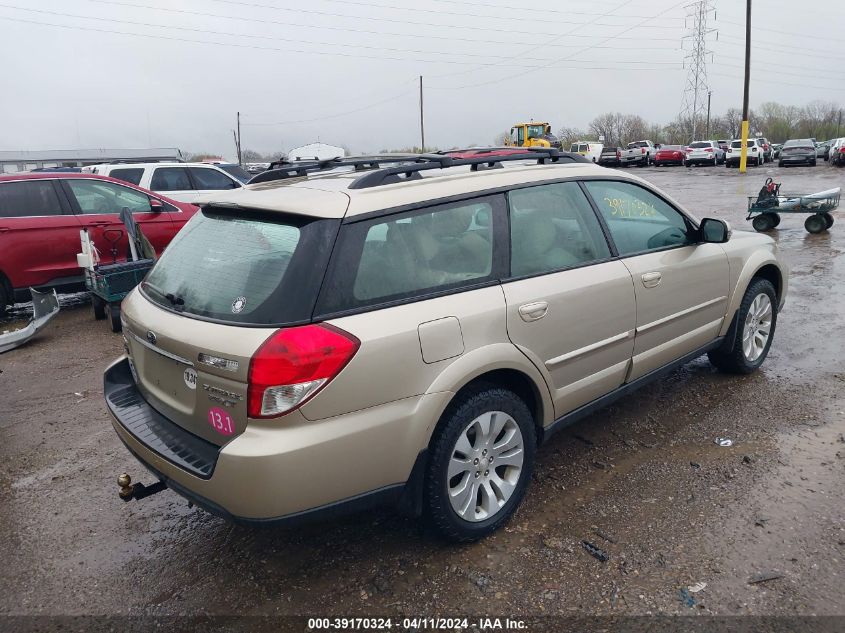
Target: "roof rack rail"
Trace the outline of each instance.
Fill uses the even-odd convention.
[[[501,167],[501,162],[536,160],[538,164],[561,163],[592,163],[588,159],[578,154],[560,151],[555,148],[517,148],[525,151],[518,153],[490,156],[483,155],[503,148],[472,148],[481,151],[479,155],[468,158],[455,158],[445,155],[436,155],[440,160],[430,159],[419,162],[393,167],[380,168],[360,176],[349,185],[349,189],[363,189],[423,178],[419,172],[456,166],[471,166],[471,171],[476,171]]]
[[[413,163],[442,160],[446,157],[435,154],[402,154],[396,153],[321,160],[312,160],[292,162],[272,168],[253,177],[247,184],[253,184],[306,176],[310,173],[331,170],[341,167],[353,167],[355,171],[361,171],[379,169],[382,164]]]

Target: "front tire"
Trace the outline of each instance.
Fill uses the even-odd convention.
[[[753,280],[746,291],[737,314],[738,321],[735,333],[730,341],[726,340],[721,347],[708,353],[711,363],[722,372],[738,374],[749,374],[758,369],[767,357],[775,333],[777,318],[777,297],[774,287],[770,281],[760,278]]]
[[[805,229],[812,234],[818,234],[828,229],[827,220],[823,217],[823,214],[815,214],[808,216],[805,222]]]
[[[426,473],[425,500],[428,517],[437,531],[450,541],[467,542],[483,538],[496,530],[512,516],[522,499],[531,478],[537,441],[534,420],[526,404],[512,391],[490,385],[480,387],[451,404],[444,414],[431,446],[431,453]]]
[[[754,217],[752,221],[752,227],[758,232],[767,232],[776,226],[775,218],[771,217],[773,214],[766,213],[762,213]]]

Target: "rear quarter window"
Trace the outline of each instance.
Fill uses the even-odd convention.
[[[5,218],[20,217],[53,216],[62,214],[61,206],[51,179],[0,183],[0,216]]]
[[[317,314],[331,314],[379,304],[421,299],[435,294],[481,284],[497,278],[502,272],[502,257],[493,234],[504,229],[504,197],[488,196],[349,224],[343,229],[317,309]]]
[[[121,168],[112,170],[109,174],[110,177],[130,183],[135,185],[139,185],[144,172],[144,168]]]

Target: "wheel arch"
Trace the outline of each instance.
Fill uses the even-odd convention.
[[[755,279],[765,279],[771,282],[775,289],[779,312],[783,306],[787,289],[787,274],[771,253],[767,256],[761,255],[753,257],[747,262],[736,283],[726,312],[727,316],[720,333],[724,337],[730,328],[731,318],[738,310],[747,289]]]

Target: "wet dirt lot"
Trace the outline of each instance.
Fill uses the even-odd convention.
[[[773,234],[792,269],[789,294],[770,356],[760,372],[744,377],[720,375],[703,358],[559,433],[539,451],[535,479],[519,512],[503,530],[482,542],[463,546],[445,545],[417,523],[386,510],[295,528],[250,528],[230,525],[197,509],[170,491],[125,505],[117,496],[116,475],[125,471],[150,484],[150,478],[121,445],[107,420],[102,399],[102,369],[122,351],[121,338],[93,319],[90,306],[71,299],[46,331],[29,345],[0,356],[0,614],[194,615],[198,614],[311,615],[603,615],[690,614],[845,615],[845,336],[840,324],[845,308],[845,214],[835,214],[838,220],[830,232],[812,236],[803,229],[804,216],[786,216]],[[726,168],[642,168],[635,171],[675,197],[700,217],[715,216],[745,230],[745,196],[756,194],[767,175],[783,182],[783,191],[813,192],[845,184],[845,171],[822,165],[815,168],[752,168],[746,177]],[[581,547],[585,539],[610,555],[602,563]],[[748,582],[757,573],[779,577],[754,584]],[[733,439],[731,448],[715,445],[717,436]]]

